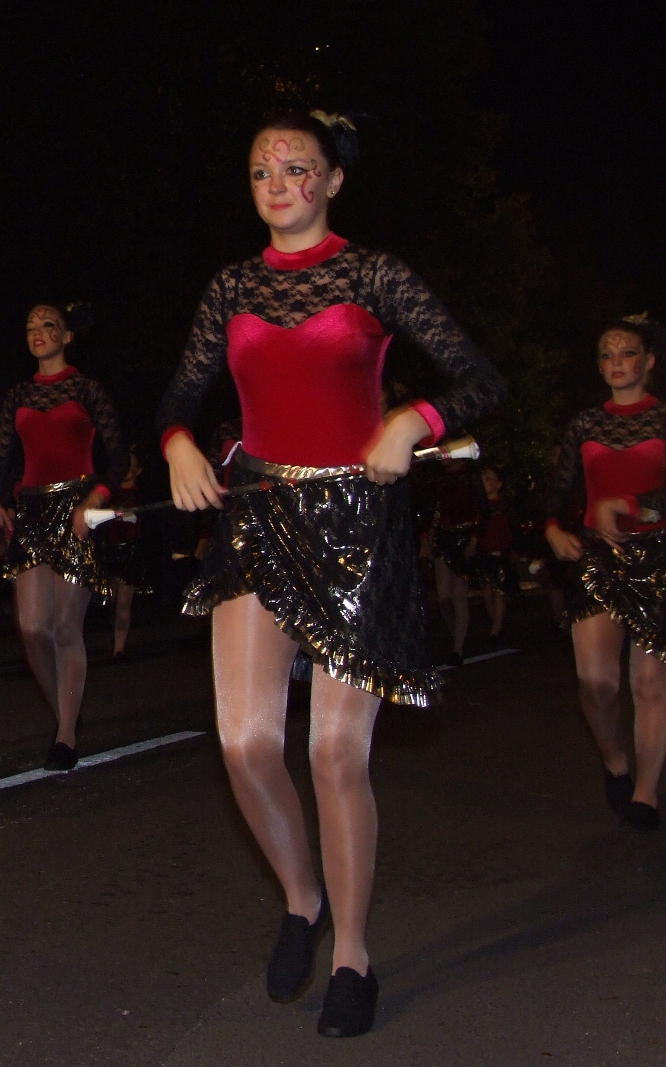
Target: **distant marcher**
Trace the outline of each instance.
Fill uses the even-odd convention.
[[[506,600],[516,579],[511,572],[511,551],[517,547],[518,523],[515,511],[509,499],[502,493],[503,483],[496,468],[487,466],[482,469],[481,475],[490,509],[490,515],[476,547],[473,564],[475,581],[480,590],[490,623],[490,638],[497,638],[501,634],[506,616]]]
[[[45,768],[49,770],[70,770],[77,764],[76,727],[86,678],[86,653],[82,628],[92,591],[107,599],[112,592],[95,540],[83,519],[86,508],[99,508],[118,487],[129,462],[113,404],[105,388],[67,363],[66,348],[74,337],[75,313],[47,303],[33,306],[27,320],[27,345],[39,364],[38,374],[10,389],[0,412],[0,487],[7,502],[7,479],[21,445],[25,462],[13,521],[6,507],[0,505],[0,526],[12,535],[2,576],[15,579],[17,618],[28,662],[58,722],[56,738],[48,753]],[[108,469],[103,480],[95,475],[93,464],[93,439],[99,433],[108,456]]]
[[[107,568],[113,591],[112,609],[114,630],[112,660],[115,665],[127,665],[127,658],[125,650],[131,623],[131,610],[135,593],[151,593],[152,589],[147,579],[147,571],[143,549],[142,534],[142,521],[139,515],[136,523],[130,523],[117,519],[105,524],[100,531],[104,547]],[[140,476],[142,467],[137,448],[133,444],[130,448],[130,467],[113,499],[113,506],[120,510],[130,510],[140,504],[141,497],[137,480]]]
[[[666,406],[647,392],[648,378],[657,358],[664,355],[664,333],[658,325],[643,318],[615,320],[600,337],[597,356],[599,369],[613,396],[601,406],[585,410],[571,422],[564,439],[551,498],[546,535],[558,559],[579,561],[578,602],[572,613],[572,632],[582,707],[599,748],[604,765],[606,796],[611,809],[639,830],[648,831],[659,827],[658,784],[666,753],[666,600],[663,593],[666,570]],[[630,683],[633,700],[636,782],[632,780],[626,749],[620,734],[620,693],[621,653],[625,636],[630,637]],[[573,484],[581,470],[585,478],[588,503],[581,537],[563,529],[561,524]]]

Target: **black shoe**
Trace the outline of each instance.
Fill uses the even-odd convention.
[[[330,1037],[351,1037],[360,1035],[369,1031],[373,1025],[378,994],[378,985],[375,975],[369,967],[366,977],[362,977],[357,971],[347,967],[340,967],[330,979],[317,1029],[319,1034]]]
[[[627,818],[631,825],[636,829],[643,832],[649,832],[657,830],[660,824],[660,817],[657,809],[645,803],[636,801],[632,801],[629,806]]]
[[[319,916],[311,925],[305,917],[286,913],[283,919],[278,938],[269,962],[267,972],[267,991],[270,998],[280,1003],[288,1003],[296,999],[305,991],[313,976],[316,949],[319,939],[330,916],[330,907],[325,887],[322,883],[322,895]]]
[[[116,666],[128,667],[130,663],[128,655],[123,651],[113,654],[112,659],[112,664]]]
[[[604,766],[605,794],[609,807],[617,816],[623,819],[628,818],[634,790],[634,784],[630,774],[615,775]]]
[[[55,742],[51,747],[48,752],[44,766],[44,769],[50,771],[68,771],[74,768],[78,761],[78,754],[76,748],[71,748],[63,742]]]
[[[454,651],[447,659],[445,662],[445,666],[450,667],[462,667],[464,660],[462,655]]]

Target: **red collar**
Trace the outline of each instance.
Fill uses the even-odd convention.
[[[62,381],[78,373],[77,368],[68,365],[64,369],[57,373],[52,375],[44,375],[37,373],[33,375],[33,380],[39,383],[50,384]]]
[[[648,393],[642,400],[630,405],[620,405],[611,400],[606,401],[603,405],[604,410],[609,414],[623,416],[630,416],[648,410],[656,405],[659,401]]]
[[[271,245],[263,251],[263,258],[267,265],[278,270],[297,270],[311,267],[319,264],[338,253],[347,245],[348,241],[330,232],[325,239],[315,246],[292,253],[286,253],[279,251]]]

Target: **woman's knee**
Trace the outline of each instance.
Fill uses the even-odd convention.
[[[284,745],[282,740],[274,737],[258,737],[220,731],[220,737],[223,759],[229,773],[249,777],[255,777],[270,771],[276,767],[284,766]]]
[[[338,787],[368,779],[368,753],[365,745],[360,748],[355,737],[350,738],[345,732],[330,731],[310,743],[310,759],[311,771],[314,784],[330,784]]]
[[[616,699],[619,692],[619,679],[609,675],[590,673],[586,673],[578,675],[580,697],[583,703],[591,701],[599,705],[611,705]]]

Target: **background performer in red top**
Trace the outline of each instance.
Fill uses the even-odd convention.
[[[24,463],[14,525],[6,508],[0,505],[0,526],[12,533],[7,560],[0,573],[16,581],[17,618],[28,662],[58,721],[56,739],[49,751],[45,766],[49,770],[71,770],[78,760],[75,733],[86,676],[86,652],[83,637],[84,620],[92,590],[106,598],[111,590],[94,541],[84,520],[84,509],[99,507],[119,485],[129,463],[112,402],[103,387],[66,362],[66,347],[74,338],[68,311],[47,303],[33,306],[27,321],[27,345],[40,366],[37,375],[9,390],[0,412],[0,488],[4,503],[8,503],[9,479],[22,449]],[[99,432],[109,461],[104,484],[95,476],[92,450],[95,433]]]
[[[663,596],[666,571],[666,406],[647,392],[648,377],[657,357],[664,353],[663,334],[659,326],[644,320],[619,319],[599,338],[598,367],[613,396],[601,407],[584,411],[572,421],[565,435],[551,495],[546,536],[558,559],[580,561],[580,600],[572,612],[572,631],[582,706],[604,761],[607,800],[614,811],[641,830],[655,830],[659,823],[657,788],[666,753],[666,603]],[[634,786],[619,728],[620,657],[625,633],[631,639],[630,679],[635,715],[636,782]],[[585,478],[587,506],[584,522],[586,532],[582,539],[560,527],[570,493],[581,470]]]
[[[228,499],[212,536],[201,579],[189,589],[186,611],[213,611],[213,650],[219,733],[232,788],[245,817],[283,887],[288,908],[268,969],[268,993],[274,1000],[293,1000],[311,979],[316,941],[331,908],[335,933],[333,972],[317,1029],[326,1036],[353,1036],[371,1028],[378,987],[369,963],[364,935],[375,864],[377,818],[367,770],[373,727],[381,698],[422,706],[437,695],[442,682],[430,662],[406,479],[414,445],[454,432],[497,404],[504,394],[501,379],[420,279],[396,258],[365,250],[330,232],[326,208],[339,191],[357,141],[351,122],[314,115],[277,117],[258,132],[250,153],[250,180],[255,207],[270,229],[271,244],[262,255],[219,272],[205,292],[183,360],[164,399],[159,419],[176,505],[189,510],[220,505],[220,486],[190,432],[204,394],[227,361],[237,386],[242,408],[243,447],[235,452],[232,485],[268,477],[272,489]],[[325,887],[315,876],[300,803],[282,757],[289,672],[300,643],[314,660],[311,706],[310,758],[318,809]],[[381,418],[381,377],[385,350],[396,328],[420,345],[450,380],[446,396],[406,405]],[[365,464],[365,473],[349,475],[349,465]]]

